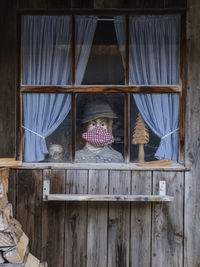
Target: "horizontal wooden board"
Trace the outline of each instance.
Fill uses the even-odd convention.
[[[5,264],[0,264],[0,267],[24,267],[24,263],[18,264],[4,263]]]
[[[187,171],[191,170],[188,167],[181,164],[175,164],[175,163],[170,167],[155,167],[157,166],[140,167],[133,163],[127,163],[129,164],[121,163],[106,164],[98,163],[87,163],[87,168],[85,163],[23,163],[23,165],[22,169],[46,169],[50,168],[57,169],[70,169],[75,170],[73,169],[85,170],[83,169],[92,170],[98,169],[107,170],[125,170],[146,171],[154,171],[152,170],[161,171]]]
[[[173,201],[174,198],[172,196],[146,195],[97,195],[99,194],[91,195],[93,194],[89,195],[83,194],[84,195],[70,194],[51,194],[46,196],[46,201],[116,201],[120,202],[124,201],[139,202],[169,202]]]
[[[98,86],[94,85],[92,86],[73,87],[71,86],[22,86],[21,91],[21,92],[26,93],[36,93],[40,92],[47,93],[69,93],[73,92],[80,93],[143,93],[141,94],[148,93],[180,93],[181,91],[181,87],[177,85],[165,86],[150,85],[148,86],[141,85],[135,86],[116,86],[118,85],[110,86]]]

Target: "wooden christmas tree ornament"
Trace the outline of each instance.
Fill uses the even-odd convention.
[[[144,144],[147,144],[149,141],[149,131],[146,124],[145,123],[140,113],[138,113],[138,115],[134,129],[133,135],[132,138],[132,144],[138,144],[139,146],[138,160],[140,163],[144,162]]]

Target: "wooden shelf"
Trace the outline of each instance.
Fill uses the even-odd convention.
[[[5,264],[0,264],[0,267],[24,267],[24,263],[13,264],[9,263],[3,263]]]
[[[121,202],[125,201],[136,202],[171,202],[175,199],[171,196],[166,196],[168,195],[163,196],[159,195],[100,195],[94,194],[96,195],[89,194],[91,195],[83,194],[85,195],[71,194],[50,194],[45,196],[44,201],[117,201]]]

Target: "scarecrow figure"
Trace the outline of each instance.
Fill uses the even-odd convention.
[[[100,101],[95,101],[87,105],[86,104],[81,123],[83,124],[84,132],[81,137],[86,141],[86,143],[83,149],[76,151],[76,163],[83,163],[87,162],[94,163],[99,163],[124,162],[123,157],[121,153],[113,149],[110,145],[114,142],[114,138],[112,135],[112,129],[113,119],[118,117],[113,111],[108,103]]]

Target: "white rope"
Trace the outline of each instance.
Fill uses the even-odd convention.
[[[178,128],[174,130],[161,137],[161,139],[164,139],[175,132],[179,130],[179,128]]]
[[[26,126],[23,126],[21,127],[28,131],[44,139],[45,139],[45,137],[30,129],[25,127]]]

